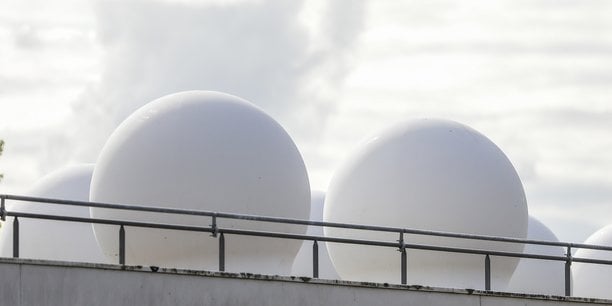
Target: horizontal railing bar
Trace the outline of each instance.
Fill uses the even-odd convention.
[[[109,225],[120,225],[147,228],[166,229],[186,231],[207,232],[212,234],[213,229],[206,227],[176,225],[157,223],[153,223],[122,220],[114,220],[94,218],[63,216],[53,215],[37,214],[17,212],[8,212],[6,216],[10,216],[22,218],[30,218],[37,219],[54,220],[74,222],[89,223]]]
[[[612,261],[608,260],[595,259],[587,258],[582,258],[572,257],[571,261],[574,262],[584,263],[601,264],[608,265],[612,265]]]
[[[80,206],[111,209],[126,210],[150,212],[202,216],[242,220],[253,221],[260,221],[278,223],[335,227],[339,227],[352,229],[371,230],[391,232],[399,232],[403,230],[402,228],[387,227],[366,225],[325,222],[275,217],[217,212],[198,210],[192,210],[171,208],[142,206],[138,205],[129,205],[82,201],[66,200],[26,196],[10,195],[0,195],[8,200],[22,201],[60,205]]]
[[[23,218],[27,218],[51,220],[74,222],[91,223],[110,225],[120,225],[136,227],[189,231],[207,232],[212,233],[214,229],[206,227],[186,226],[169,224],[141,222],[122,220],[115,220],[94,218],[74,217],[53,215],[37,214],[17,212],[8,212],[7,216]],[[315,240],[366,245],[392,247],[399,247],[399,244],[395,242],[385,242],[366,240],[342,238],[324,237],[318,236],[272,232],[248,230],[221,228],[217,228],[217,233],[256,236],[271,237],[302,240]]]
[[[70,200],[64,200],[48,198],[12,195],[0,195],[0,197],[3,197],[8,200],[12,200],[30,202],[59,205],[80,206],[113,209],[150,212],[163,213],[178,214],[204,216],[213,216],[215,212],[182,209],[159,207],[155,207],[135,205],[130,205],[116,204],[97,202],[80,201]]]
[[[385,232],[390,232],[443,237],[476,240],[481,240],[498,242],[519,243],[535,245],[555,246],[612,251],[612,247],[606,246],[575,243],[559,242],[492,236],[424,230],[354,224],[331,222],[315,221],[273,217],[215,212],[198,210],[193,210],[157,207],[150,207],[135,205],[124,205],[94,202],[65,200],[15,195],[0,194],[0,198],[9,200],[34,202],[63,205],[83,206],[90,207],[163,213],[202,216],[253,221],[259,221],[277,223],[307,225],[362,230],[367,230]]]
[[[507,257],[524,258],[537,259],[559,261],[566,261],[568,257],[562,256],[542,255],[536,254],[520,253],[500,251],[487,250],[479,249],[472,249],[449,247],[444,247],[428,245],[410,244],[404,244],[407,249],[429,250],[434,251],[440,251],[466,254],[485,255]]]
[[[225,229],[219,229],[219,231],[228,234],[232,234],[281,238],[318,241],[351,244],[356,244],[399,248],[402,244],[395,242],[383,242],[367,240],[321,236],[317,236],[271,232],[245,230]],[[475,249],[471,249],[415,244],[403,244],[408,249],[426,250],[448,252],[470,254],[495,256],[524,258],[548,260],[567,262],[567,256],[558,256],[510,252]],[[612,264],[612,260],[607,263]]]
[[[50,215],[15,212],[8,212],[6,216],[40,219],[102,224],[109,225],[119,225],[148,228],[203,232],[212,232],[213,228],[165,224],[104,219]],[[398,248],[402,245],[397,242],[387,242],[368,240],[321,236],[320,236],[261,231],[223,228],[217,228],[218,233],[288,239],[305,240],[338,243],[388,247]],[[559,261],[566,261],[569,259],[565,256],[557,256],[499,251],[476,249],[470,249],[429,245],[411,244],[404,243],[404,247],[409,249],[437,251],[481,255],[524,258]],[[572,258],[572,262],[577,262],[612,265],[612,261],[586,258]]]
[[[229,229],[219,229],[219,233],[220,232],[227,234],[268,237],[279,238],[302,240],[320,241],[341,243],[352,244],[356,244],[374,246],[390,247],[397,248],[399,247],[399,243],[395,242],[388,242],[368,240],[355,239],[345,238],[329,237],[294,234],[290,234],[275,232],[257,231],[251,230]]]

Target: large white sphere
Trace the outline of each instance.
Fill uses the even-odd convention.
[[[106,262],[104,257],[96,242],[91,224],[36,219],[20,218],[20,257],[25,258],[85,262]],[[30,196],[80,201],[88,201],[90,185],[94,164],[85,164],[66,167],[50,174],[38,181],[26,194]],[[14,211],[89,218],[89,208],[85,207],[44,204],[30,202],[8,201],[7,208]],[[8,217],[0,232],[0,255],[8,257],[12,257],[13,236],[13,217]]]
[[[611,288],[612,280],[612,266],[586,263],[572,263],[572,270],[574,283],[573,288],[573,296],[612,299],[612,292]],[[608,225],[591,235],[584,243],[587,244],[600,245],[612,247],[612,225]],[[612,261],[612,252],[587,249],[578,249],[573,257],[596,259]]]
[[[164,96],[142,107],[123,122],[111,136],[101,152],[94,172],[90,197],[92,201],[192,209],[304,219],[309,218],[310,190],[306,169],[301,156],[291,138],[279,124],[260,109],[243,99],[223,93],[202,91],[191,91]],[[172,267],[214,270],[218,268],[218,241],[207,234],[178,231],[126,228],[126,263]],[[288,274],[302,241],[228,235],[226,239],[226,271]],[[120,218],[144,221],[205,226],[211,224],[211,219],[172,215],[159,215],[103,209],[92,209],[92,216],[99,218]],[[242,221],[219,220],[219,227],[304,233],[307,227]],[[94,226],[95,233],[102,248],[111,261],[118,262],[118,228],[110,226]]]
[[[313,241],[304,241],[296,257],[292,267],[291,275],[306,276],[312,276],[313,268]],[[319,278],[328,279],[340,279],[330,259],[326,242],[320,241],[318,244],[318,250]],[[324,208],[325,194],[319,191],[313,191],[311,195],[311,204],[310,221],[322,221]],[[306,234],[316,236],[324,236],[323,227],[317,226],[309,226]]]
[[[496,145],[480,133],[459,123],[442,120],[416,120],[397,125],[375,136],[353,155],[334,176],[328,190],[324,215],[324,221],[355,223],[517,238],[526,238],[528,213],[524,191],[520,180],[510,161]],[[463,288],[484,288],[484,256],[408,250],[408,283],[426,285]],[[400,254],[396,249],[328,243],[328,248],[337,271],[342,278],[396,283],[400,281]],[[406,243],[421,243],[480,249],[484,248],[516,252],[522,252],[522,244],[501,245],[490,242],[449,239],[407,235]],[[505,287],[519,259],[492,257],[492,289]],[[345,230],[326,227],[326,235],[397,241],[399,237],[395,234],[369,233],[350,234]]]
[[[565,263],[560,261],[552,261],[522,258],[519,263],[513,275],[506,291],[512,292],[555,295],[561,296],[565,295]],[[531,215],[529,218],[527,239],[534,240],[558,242],[559,240],[549,228]],[[524,249],[524,253],[533,254],[555,256],[565,256],[566,250],[562,247],[527,244]]]

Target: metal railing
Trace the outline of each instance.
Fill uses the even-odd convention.
[[[119,264],[125,265],[125,227],[150,228],[210,233],[212,237],[218,238],[219,245],[218,250],[219,257],[218,270],[225,271],[225,235],[240,235],[313,241],[313,266],[312,274],[314,278],[319,278],[318,242],[327,242],[397,248],[400,253],[400,271],[401,284],[407,284],[407,249],[422,250],[478,255],[484,255],[484,268],[485,290],[491,291],[491,256],[523,258],[565,262],[565,296],[571,296],[571,266],[574,262],[595,264],[612,265],[612,261],[598,259],[572,257],[572,249],[587,249],[612,251],[612,247],[607,246],[501,237],[401,228],[304,220],[206,211],[132,205],[123,205],[104,203],[65,200],[4,194],[0,194],[0,220],[5,221],[7,217],[13,217],[13,257],[19,258],[19,218],[25,218],[112,225],[119,226]],[[210,217],[212,223],[208,226],[197,226],[110,219],[78,217],[31,213],[6,210],[6,204],[8,200],[55,205],[65,205],[158,213]],[[399,239],[394,242],[336,237],[227,228],[218,227],[218,219],[230,219],[263,222],[338,228],[379,232],[396,233]],[[408,234],[510,243],[563,247],[566,251],[565,256],[560,256],[465,248],[421,244],[407,243],[404,236]]]

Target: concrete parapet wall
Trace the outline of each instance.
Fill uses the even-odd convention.
[[[307,278],[167,269],[151,267],[87,264],[0,258],[0,306],[61,305],[242,305],[246,306],[255,305],[377,305],[392,306],[396,305],[435,306],[505,306],[524,305],[537,306],[560,305],[567,306],[593,304],[600,305],[612,305],[612,301],[593,299],[573,298],[487,292],[472,290],[442,289],[425,287],[313,279]]]

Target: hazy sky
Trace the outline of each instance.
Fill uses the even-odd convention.
[[[43,175],[70,163],[93,162],[111,131],[134,110],[157,97],[182,90],[199,89],[224,91],[248,99],[276,118],[294,138],[307,164],[313,189],[325,190],[334,170],[366,136],[401,120],[427,117],[444,118],[462,122],[484,133],[506,153],[517,169],[525,187],[530,213],[548,225],[563,240],[581,242],[597,229],[612,222],[612,28],[612,2],[603,0],[419,1],[161,1],[3,0],[0,4],[0,137],[6,141],[4,154],[0,159],[0,171],[5,174],[0,193],[22,193]]]

